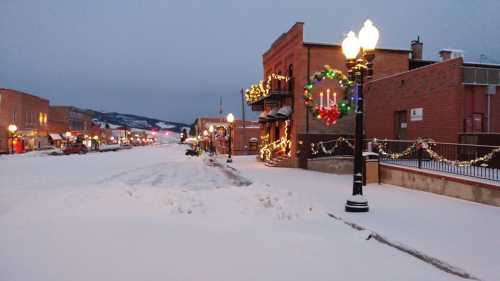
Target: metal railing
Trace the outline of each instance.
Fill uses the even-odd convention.
[[[380,162],[435,171],[488,180],[495,181],[500,181],[500,152],[497,151],[499,147],[493,146],[465,144],[431,142],[423,143],[419,143],[415,141],[393,140],[378,141],[373,150],[380,153]]]
[[[434,171],[487,180],[492,181],[500,182],[500,147],[496,146],[433,142],[432,140],[386,140],[364,139],[364,151],[370,146],[373,151],[379,153],[380,161],[384,163]],[[310,158],[330,157],[341,156],[352,156],[354,149],[354,139],[341,137],[330,140],[311,143],[311,153]]]

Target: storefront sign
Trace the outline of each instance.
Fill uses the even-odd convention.
[[[423,119],[423,108],[412,108],[410,112],[410,120],[413,121],[422,121]]]

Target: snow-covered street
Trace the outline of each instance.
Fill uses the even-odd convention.
[[[372,231],[394,242],[416,250],[481,280],[500,280],[500,208],[483,205],[437,195],[384,185],[370,185],[365,188],[371,210],[366,214],[348,214],[343,211],[345,200],[351,193],[351,177],[295,169],[269,168],[256,161],[254,156],[235,157],[231,167],[224,167],[223,158],[214,166],[206,157],[193,158],[184,156],[185,146],[171,144],[113,152],[51,157],[34,154],[0,157],[0,281],[117,280],[408,280],[464,280],[457,276],[395,248],[368,238]],[[368,230],[358,231],[328,215],[329,213]]]

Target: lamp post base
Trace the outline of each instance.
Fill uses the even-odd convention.
[[[346,200],[345,211],[348,212],[368,212],[369,210],[368,202],[366,198],[364,196],[360,195],[355,195]]]

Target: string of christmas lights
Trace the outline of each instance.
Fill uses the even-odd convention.
[[[268,76],[266,81],[262,80],[257,84],[252,84],[249,89],[248,88],[245,92],[245,96],[247,103],[251,103],[255,102],[264,97],[270,96],[269,95],[271,90],[272,82],[273,80],[289,82],[290,78],[286,76],[272,73]]]
[[[320,149],[322,150],[323,154],[328,155],[333,155],[338,147],[342,144],[346,144],[349,148],[354,149],[354,146],[349,141],[342,137],[341,137],[337,139],[336,140],[323,142],[321,141],[316,144],[312,143],[311,146],[312,153],[313,155],[317,155],[318,154]],[[326,148],[325,144],[330,143],[335,141],[335,144],[330,150],[326,149]],[[317,146],[319,149],[316,149]]]
[[[483,166],[487,166],[487,163],[495,157],[498,152],[500,155],[500,147],[494,149],[488,153],[480,157],[473,159],[464,161],[456,160],[451,160],[439,154],[432,149],[437,144],[431,139],[426,140],[420,139],[413,143],[400,153],[392,153],[388,151],[386,142],[375,139],[371,142],[377,146],[378,153],[383,156],[394,160],[400,159],[421,150],[428,153],[429,157],[433,160],[455,166],[460,167],[467,167],[479,164]],[[311,150],[313,155],[317,155],[320,148],[325,155],[332,155],[341,143],[345,143],[349,145],[350,148],[353,148],[352,144],[342,137],[337,139],[325,142],[311,143]],[[325,144],[335,142],[335,144],[333,148],[329,150],[326,149]]]
[[[285,121],[284,135],[280,139],[262,146],[259,152],[260,159],[264,161],[268,161],[272,158],[273,154],[280,152],[287,155],[289,157],[291,157],[291,147],[292,143],[288,136],[288,132],[290,120]],[[265,135],[266,139],[269,140],[269,135]],[[286,154],[287,149],[288,153]]]

